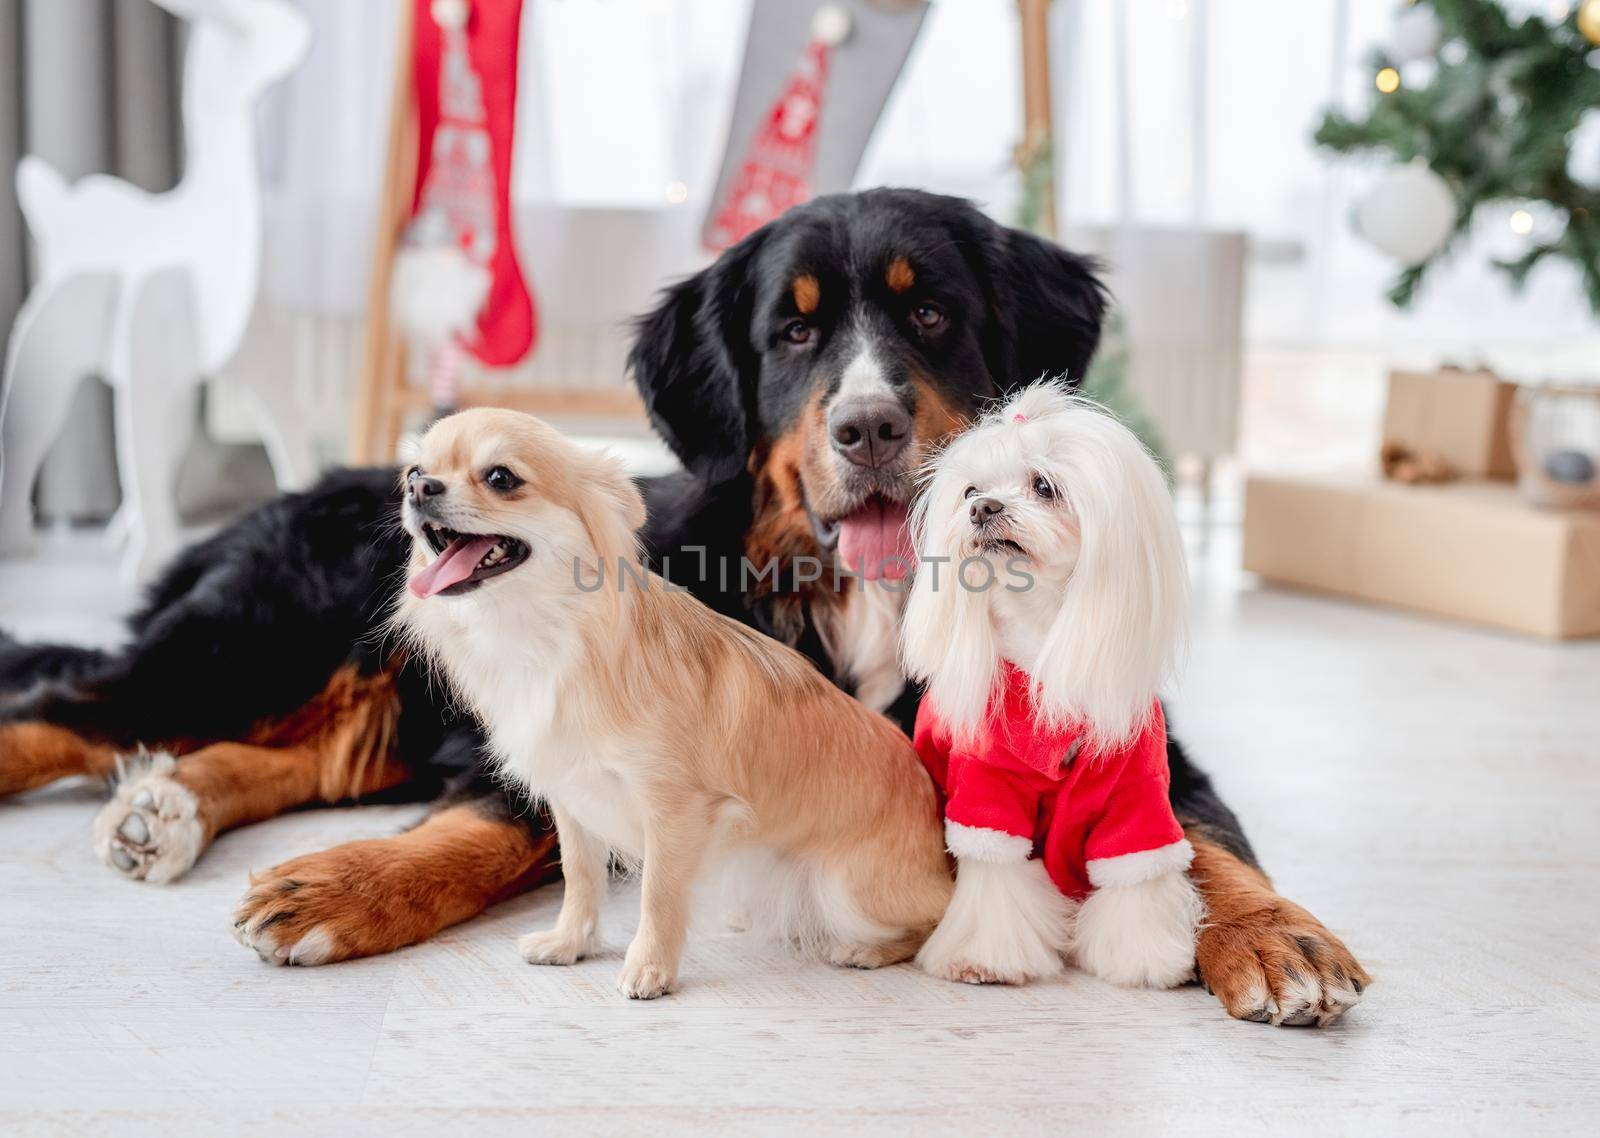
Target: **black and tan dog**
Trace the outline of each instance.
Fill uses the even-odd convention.
[[[442,797],[416,829],[297,858],[256,876],[236,915],[236,933],[269,961],[312,964],[387,951],[419,940],[559,873],[549,825],[498,789],[481,766],[477,725],[453,719],[417,667],[385,649],[380,630],[406,557],[394,471],[338,472],[312,491],[271,503],[184,554],[155,587],[120,653],[9,646],[0,652],[0,794],[16,793],[74,773],[112,774],[118,755],[143,745],[153,756],[130,766],[95,830],[102,857],[127,875],[165,881],[182,873],[218,832],[306,804],[367,796]],[[674,286],[639,324],[630,364],[654,423],[686,469],[642,484],[650,516],[643,536],[654,565],[716,608],[799,648],[836,683],[909,725],[917,702],[893,664],[899,564],[913,473],[930,446],[1015,384],[1051,374],[1080,378],[1096,345],[1106,298],[1090,263],[1041,240],[998,226],[963,201],[910,191],[882,190],[818,199],[754,233],[704,271]],[[1197,950],[1201,975],[1232,1015],[1282,1024],[1328,1022],[1355,1002],[1368,978],[1344,945],[1308,912],[1274,893],[1232,814],[1176,742],[1171,743],[1172,802],[1196,850],[1193,872],[1209,911]],[[861,577],[833,572],[843,562],[865,571]]]

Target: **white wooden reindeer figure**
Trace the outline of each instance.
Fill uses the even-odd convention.
[[[310,22],[286,0],[154,0],[191,23],[182,89],[186,168],[176,188],[153,195],[114,177],[90,176],[70,186],[45,161],[24,157],[17,170],[18,197],[38,247],[38,280],[12,332],[0,401],[0,553],[25,549],[32,538],[31,493],[41,462],[60,430],[79,381],[98,373],[113,387],[123,508],[119,516],[129,538],[122,569],[130,581],[145,576],[178,542],[174,481],[192,421],[195,389],[235,355],[255,304],[261,253],[261,198],[256,158],[255,105],[261,92],[299,66],[310,45]],[[263,433],[279,484],[297,485],[313,473],[308,433],[287,376],[272,383],[253,374],[247,381],[262,414]]]

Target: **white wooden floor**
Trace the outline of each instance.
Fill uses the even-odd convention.
[[[515,936],[553,921],[559,889],[526,897],[412,950],[323,969],[271,969],[230,939],[227,916],[251,869],[343,839],[387,833],[414,816],[412,807],[304,813],[223,837],[186,880],[166,888],[130,883],[94,862],[88,841],[97,791],[69,784],[0,804],[0,1133],[420,1133],[671,1133],[699,1131],[905,1133],[1285,1134],[1593,1133],[1600,1093],[1600,645],[1551,646],[1333,601],[1258,589],[1235,573],[1237,534],[1223,529],[1200,561],[1202,616],[1174,720],[1239,811],[1278,884],[1344,935],[1377,980],[1365,1003],[1330,1030],[1280,1029],[1229,1020],[1202,990],[1128,994],[1083,977],[1019,990],[951,987],[903,967],[872,974],[801,965],[735,938],[704,935],[693,944],[678,996],[629,1005],[611,988],[619,953],[568,969],[532,968],[515,955]],[[0,625],[18,633],[103,637],[122,599],[77,541],[30,563],[0,563]],[[610,906],[607,941],[625,945],[636,907],[626,892]]]

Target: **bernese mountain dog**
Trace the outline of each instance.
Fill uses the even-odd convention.
[[[107,776],[116,786],[94,829],[98,855],[118,873],[155,883],[181,876],[217,834],[303,805],[384,798],[435,802],[418,826],[389,838],[349,843],[256,873],[234,916],[235,935],[271,963],[321,964],[406,946],[560,874],[549,822],[496,782],[480,757],[481,733],[383,633],[406,559],[395,470],[339,470],[308,491],[271,501],[176,558],[129,622],[129,643],[114,652],[0,642],[0,796],[76,774]],[[704,270],[670,287],[638,324],[629,363],[651,419],[684,468],[642,483],[650,514],[643,536],[655,567],[718,609],[804,651],[834,682],[910,728],[918,697],[896,669],[894,629],[905,585],[893,567],[905,551],[904,520],[928,449],[1016,385],[1049,375],[1080,379],[1096,346],[1108,299],[1092,263],[1042,239],[1002,227],[962,200],[890,188],[816,199],[750,235]],[[1235,1017],[1287,1024],[1327,1022],[1357,1000],[1368,977],[1343,944],[1308,912],[1275,893],[1232,814],[1176,741],[1171,742],[1172,802],[1196,850],[1193,872],[1209,911],[1197,952],[1201,978]]]

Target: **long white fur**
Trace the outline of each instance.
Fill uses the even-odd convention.
[[[1093,743],[1111,748],[1135,736],[1145,724],[1155,692],[1170,672],[1184,636],[1188,591],[1183,552],[1166,483],[1156,463],[1133,434],[1100,408],[1054,382],[1031,385],[957,438],[934,461],[931,476],[912,516],[914,536],[919,553],[960,560],[978,554],[963,495],[969,485],[1001,500],[1024,548],[1048,551],[1035,588],[1059,588],[1052,618],[1028,669],[1036,683],[1035,704],[1048,726],[1083,722]],[[929,683],[929,695],[960,738],[978,735],[1000,674],[1001,644],[991,610],[1002,584],[982,593],[957,586],[951,565],[938,574],[919,570],[905,614],[901,651],[910,674]],[[1034,477],[1043,475],[1064,498],[1043,503],[1030,491]],[[1066,560],[1069,572],[1063,581],[1047,579]]]
[[[916,957],[918,965],[933,975],[960,982],[1018,984],[1059,974],[1071,944],[1075,904],[1056,887],[1039,859],[1001,862],[962,858],[959,862],[955,891],[945,916]]]
[[[739,931],[786,945],[802,956],[827,957],[842,945],[862,946],[886,943],[904,931],[884,927],[864,916],[836,875],[818,863],[780,856],[764,848],[744,846],[721,858],[716,879],[717,892],[705,901],[737,914]]]
[[[885,711],[905,687],[898,657],[898,633],[900,617],[906,598],[903,582],[861,579],[855,580],[841,607],[822,607],[817,614],[818,633],[838,673],[847,675],[854,681],[856,698],[876,711]]]
[[[1125,986],[1171,988],[1193,978],[1196,938],[1206,910],[1195,884],[1183,871],[1170,871],[1135,884],[1106,886],[1093,890],[1078,910],[1071,951],[1080,968],[1109,982]]]
[[[1048,728],[1080,723],[1093,750],[1114,749],[1144,729],[1156,692],[1170,672],[1183,640],[1188,600],[1184,556],[1165,480],[1155,462],[1134,435],[1099,407],[1051,381],[1031,386],[985,417],[936,456],[912,520],[915,545],[922,559],[905,614],[901,648],[908,672],[928,684],[928,695],[961,743],[979,737],[1001,678],[1001,660],[1007,657],[1033,677],[1035,709]],[[1076,912],[1036,860],[996,864],[979,842],[950,842],[959,862],[956,891],[948,912],[917,958],[929,971],[955,979],[1014,982],[1052,975],[1070,950],[1082,968],[1115,983],[1169,988],[1190,978],[1204,904],[1178,863],[1147,878],[1096,889]],[[1024,548],[1031,588],[1010,593],[1002,583],[982,592],[960,586],[953,567],[967,557],[983,556],[1005,583],[1007,557],[982,551],[966,505],[968,487],[1002,502],[1010,536]],[[1042,499],[1032,487],[1041,476],[1056,490],[1055,500]],[[928,567],[932,555],[951,559],[938,574]]]

